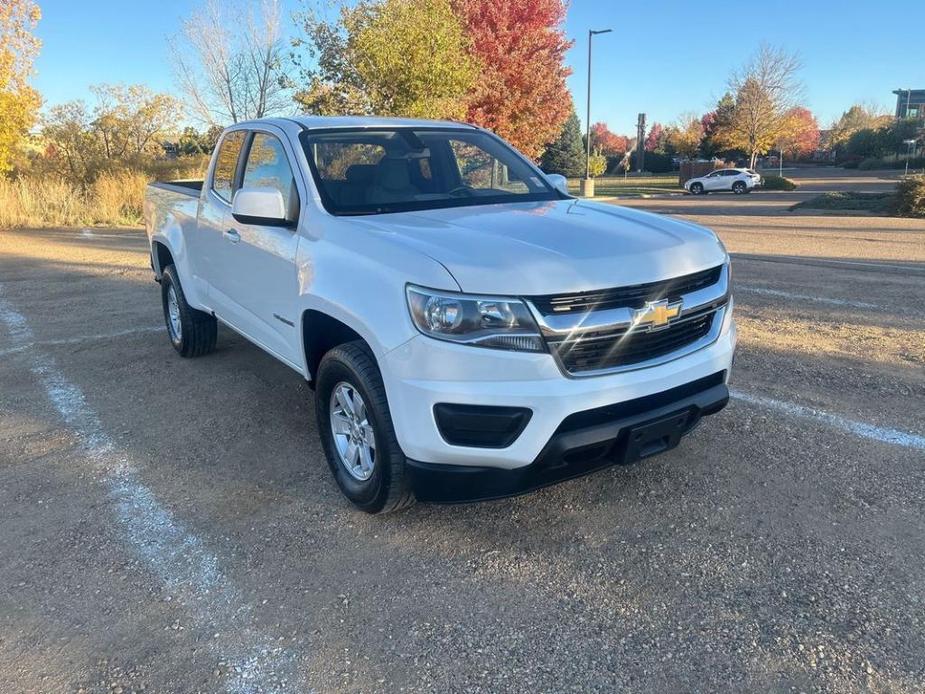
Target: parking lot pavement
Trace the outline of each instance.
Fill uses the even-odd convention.
[[[176,358],[167,340],[141,233],[135,230],[0,231],[0,557],[0,678],[6,691],[306,692],[769,691],[921,691],[925,685],[925,367],[925,226],[882,219],[850,222],[841,229],[828,218],[801,217],[798,223],[743,216],[714,218],[732,254],[741,345],[732,384],[737,397],[674,451],[640,465],[615,468],[516,499],[454,507],[419,505],[399,515],[371,518],[348,509],[328,474],[314,431],[310,392],[297,375],[224,329],[216,354],[195,361]]]

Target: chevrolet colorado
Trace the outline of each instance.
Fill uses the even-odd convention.
[[[562,176],[547,175],[490,131],[454,122],[348,117],[296,117],[237,123],[222,134],[203,182],[152,183],[146,192],[145,220],[169,338],[180,356],[195,357],[215,350],[219,320],[302,375],[314,390],[316,424],[330,468],[343,494],[359,508],[372,513],[401,509],[415,500],[455,503],[517,494],[614,464],[632,462],[670,449],[705,416],[724,408],[736,340],[728,253],[712,231],[684,221],[571,197]]]

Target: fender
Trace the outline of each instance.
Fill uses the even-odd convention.
[[[377,360],[419,334],[410,317],[405,294],[406,283],[412,278],[416,284],[451,291],[459,291],[458,283],[443,265],[429,256],[401,243],[394,236],[372,233],[358,224],[350,233],[319,234],[313,239],[304,236],[299,246],[297,260],[299,287],[298,305],[300,328],[304,336],[306,311],[312,310],[325,314],[339,321],[354,331],[368,344]],[[306,375],[311,378],[303,339],[302,357]]]

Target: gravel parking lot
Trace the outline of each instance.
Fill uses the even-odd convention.
[[[226,329],[217,352],[206,359],[181,360],[168,343],[141,230],[0,231],[0,683],[9,692],[306,692],[923,691],[925,682],[925,222],[873,217],[826,217],[785,213],[772,192],[749,195],[631,201],[633,205],[688,217],[717,229],[733,255],[740,342],[730,407],[701,425],[677,450],[639,465],[612,469],[516,499],[451,507],[420,505],[401,515],[372,518],[350,510],[330,478],[314,430],[310,391],[298,376]]]

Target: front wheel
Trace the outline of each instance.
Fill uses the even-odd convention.
[[[186,301],[175,266],[170,265],[164,269],[161,281],[162,304],[169,337],[174,348],[182,357],[192,357],[201,356],[214,351],[217,341],[217,322],[215,317],[207,313],[192,308]]]
[[[369,513],[383,513],[405,509],[415,502],[407,477],[405,459],[395,435],[384,387],[377,364],[365,343],[357,341],[335,347],[324,356],[318,368],[315,395],[316,421],[322,444],[329,466],[342,493],[358,508]]]
[[[692,195],[701,195],[704,191],[704,186],[700,183],[693,183],[690,187],[690,191]]]
[[[733,184],[732,189],[735,194],[740,195],[744,194],[748,191],[747,186],[744,181],[738,181]]]

